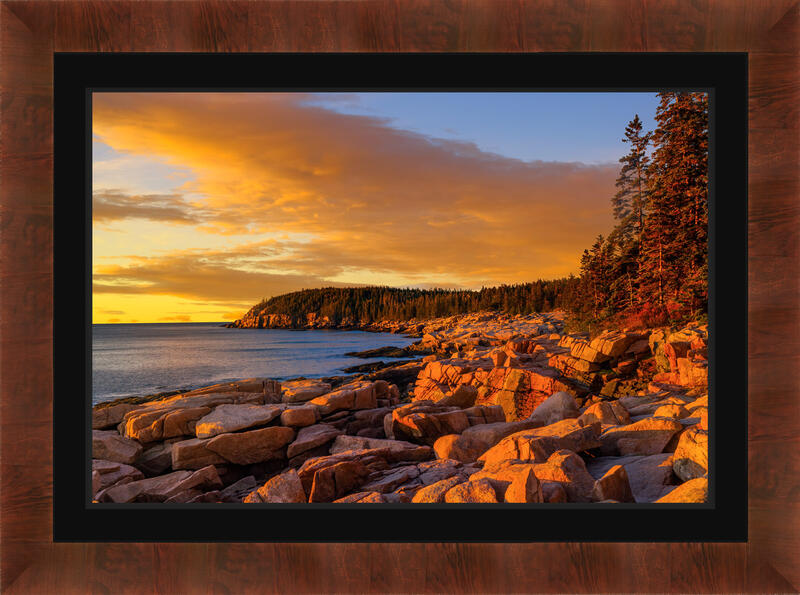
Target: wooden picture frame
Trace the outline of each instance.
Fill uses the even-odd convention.
[[[70,398],[56,399],[52,414],[60,422],[53,431],[53,541],[192,541],[329,542],[380,541],[406,542],[691,541],[745,541],[747,535],[746,494],[735,487],[747,482],[746,451],[746,392],[742,373],[720,375],[721,368],[744,371],[747,353],[738,342],[747,304],[746,238],[747,55],[743,53],[415,53],[411,54],[361,53],[60,53],[55,53],[54,80],[54,386],[67,386],[87,400],[83,410]],[[471,91],[544,94],[553,89],[612,92],[622,101],[626,92],[647,93],[676,88],[703,90],[709,94],[709,153],[711,157],[709,205],[709,364],[707,374],[710,381],[709,492],[707,503],[658,504],[632,503],[597,509],[596,504],[440,504],[386,503],[366,507],[359,504],[264,504],[258,513],[253,504],[101,503],[89,505],[91,429],[88,379],[92,371],[88,330],[93,304],[85,297],[95,294],[89,252],[95,241],[92,152],[89,133],[96,94],[146,92],[195,92],[199,88],[217,93],[323,92],[386,89],[459,94],[466,84]],[[719,395],[724,395],[725,409],[717,408]],[[716,456],[723,444],[725,457]]]
[[[2,161],[0,277],[2,284],[0,406],[2,589],[6,592],[285,592],[539,592],[791,592],[800,586],[797,493],[800,330],[798,304],[798,189],[798,26],[800,7],[796,2],[732,3],[723,1],[646,3],[639,1],[532,2],[504,0],[337,3],[323,0],[316,2],[3,2],[0,6],[0,51],[2,55]],[[52,162],[53,53],[71,51],[645,51],[744,51],[750,53],[749,213],[750,254],[749,355],[749,539],[747,544],[662,544],[586,543],[520,544],[217,544],[53,543],[52,516],[53,455],[51,446],[53,425],[52,340],[53,219]]]

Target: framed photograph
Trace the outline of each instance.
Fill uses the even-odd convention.
[[[743,447],[745,400],[742,377],[717,374],[717,361],[745,362],[746,350],[731,336],[746,307],[745,233],[746,55],[665,56],[487,55],[60,55],[55,61],[55,193],[85,189],[85,208],[56,206],[55,343],[57,385],[84,386],[85,410],[56,402],[57,417],[89,420],[84,433],[56,431],[56,479],[63,469],[84,484],[55,485],[56,539],[159,539],[153,508],[170,515],[174,539],[469,541],[746,539],[746,498],[719,497],[746,478],[746,466],[718,464],[714,453]],[[615,535],[585,530],[588,517],[662,519],[656,529],[641,521]],[[613,74],[639,70],[646,61],[663,77],[660,87],[635,87]],[[225,521],[261,510],[282,511],[268,526]],[[88,290],[82,319],[68,299],[82,277]],[[405,519],[390,535],[381,523],[360,523],[363,514]],[[234,533],[200,533],[202,516]],[[477,510],[489,520],[481,530],[463,531]],[[694,536],[684,533],[676,519],[697,518]],[[439,522],[419,528],[415,518],[435,513]],[[715,409],[719,393],[728,395],[724,417]],[[248,73],[276,72],[268,84]],[[86,444],[87,459],[66,459]],[[299,518],[318,520],[298,533]],[[722,217],[717,195],[727,196]]]
[[[55,10],[52,61],[52,278],[52,452],[50,549],[89,553],[104,585],[116,563],[108,542],[150,542],[167,553],[209,562],[219,585],[239,581],[226,570],[246,562],[246,549],[157,545],[164,542],[304,542],[287,548],[340,559],[364,541],[383,543],[381,551],[425,557],[436,547],[478,554],[505,543],[543,553],[544,542],[611,543],[670,542],[669,551],[689,542],[749,542],[749,572],[777,591],[785,579],[755,563],[751,546],[763,533],[765,483],[752,481],[764,468],[752,445],[775,439],[763,411],[753,411],[753,362],[768,352],[752,301],[768,299],[753,278],[773,267],[753,269],[754,239],[746,224],[772,217],[751,192],[760,179],[754,155],[753,76],[759,63],[746,46],[712,53],[505,53],[501,44],[491,53],[275,53],[278,41],[237,54],[169,52],[70,51],[67,12]],[[763,99],[789,130],[797,116]],[[484,589],[493,590],[502,565],[488,564]],[[406,580],[404,589],[431,588],[427,574]],[[134,18],[135,8],[117,13],[91,9],[116,19]],[[246,18],[248,36],[258,29],[257,10]],[[370,580],[392,591],[379,571],[370,570]],[[17,251],[36,241],[29,226]],[[20,189],[39,181],[11,175]],[[274,557],[279,546],[252,544]]]

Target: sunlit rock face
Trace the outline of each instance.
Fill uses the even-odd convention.
[[[568,335],[557,315],[512,316],[481,313],[415,323],[428,361],[399,364],[349,377],[278,382],[261,377],[226,383],[143,403],[114,403],[94,408],[92,491],[97,502],[411,503],[699,502],[707,498],[709,404],[705,378],[707,329],[699,324],[680,329],[605,332],[593,338],[583,334]],[[390,381],[393,377],[405,381],[402,388]]]

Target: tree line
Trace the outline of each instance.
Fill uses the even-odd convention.
[[[611,204],[616,224],[606,236],[601,235],[580,257],[580,276],[471,290],[364,287],[308,289],[263,300],[250,311],[286,315],[300,321],[311,311],[330,318],[333,322],[419,319],[485,310],[501,310],[515,315],[561,309],[573,312],[579,318],[598,321],[624,317],[637,319],[647,325],[700,317],[707,312],[708,168],[708,99],[706,93],[660,92],[655,131],[645,131],[637,114],[626,127],[623,141],[630,145],[630,151],[620,159],[621,166]]]
[[[606,237],[599,236],[591,247],[583,252],[581,260],[581,301],[572,309],[597,319],[608,318],[621,313],[634,314],[659,320],[697,318],[707,312],[708,276],[708,96],[704,93],[667,92],[659,94],[660,102],[656,112],[656,130],[645,132],[638,115],[626,126],[624,142],[630,143],[630,152],[620,160],[622,166],[616,183],[617,191],[611,202],[616,225]]]
[[[307,289],[266,299],[255,306],[250,312],[268,314],[285,314],[297,321],[304,321],[307,313],[314,312],[338,324],[344,321],[363,321],[424,319],[485,310],[505,311],[514,314],[522,314],[568,308],[579,290],[579,279],[573,276],[569,278],[483,288],[478,290],[393,288],[394,287],[356,287]]]

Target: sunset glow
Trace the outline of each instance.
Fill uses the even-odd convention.
[[[578,272],[581,250],[613,225],[609,205],[619,167],[617,160],[625,151],[618,132],[607,135],[612,150],[589,160],[531,160],[494,147],[499,140],[468,129],[482,114],[464,112],[465,131],[405,126],[402,118],[380,111],[378,99],[346,95],[347,104],[312,95],[267,93],[96,93],[93,97],[93,319],[94,323],[220,321],[237,319],[259,299],[304,288],[368,284],[470,288],[559,277]],[[515,130],[514,118],[561,118],[565,128],[571,124],[565,112],[545,114],[540,94],[524,94],[519,113],[506,114],[507,136],[523,147],[528,129]],[[623,109],[622,126],[637,108],[649,119],[652,97],[640,95]],[[536,137],[531,144],[547,145],[547,138]],[[559,154],[570,151],[560,138]]]

